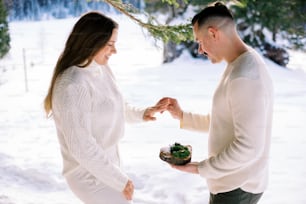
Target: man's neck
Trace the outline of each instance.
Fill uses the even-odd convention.
[[[241,55],[247,51],[248,49],[247,45],[238,37],[237,36],[234,40],[230,41],[230,45],[227,47],[229,48],[227,57],[224,59],[228,62],[226,63],[230,63],[232,62],[236,59]]]

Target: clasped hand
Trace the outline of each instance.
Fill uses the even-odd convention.
[[[157,119],[154,117],[155,113],[159,113],[157,112],[163,113],[164,111],[168,111],[172,116],[174,118],[180,120],[183,118],[183,112],[178,103],[176,99],[167,97],[160,99],[156,105],[151,107],[147,108],[144,113],[143,118],[146,121],[153,121]]]

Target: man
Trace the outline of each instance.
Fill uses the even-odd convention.
[[[261,57],[241,40],[236,30],[236,26],[232,15],[225,5],[219,2],[207,7],[195,16],[192,21],[194,36],[199,45],[198,52],[208,57],[213,64],[225,60],[228,64],[214,93],[211,114],[203,115],[186,112],[181,109],[176,99],[170,98],[163,98],[158,104],[168,103],[168,110],[174,118],[179,119],[181,123],[181,128],[209,132],[208,153],[208,158],[200,162],[193,162],[183,166],[172,166],[176,169],[190,173],[194,173],[206,178],[210,193],[210,204],[256,204],[266,188],[268,177],[268,163],[270,146],[273,104],[273,86],[265,65]]]

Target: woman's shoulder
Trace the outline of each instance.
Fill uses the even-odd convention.
[[[80,68],[76,66],[71,66],[63,72],[63,73],[59,78],[60,81],[63,81],[67,83],[74,83],[81,84],[86,81],[88,77],[89,77],[87,71],[86,73],[86,68]]]
[[[79,88],[86,89],[87,86],[88,88],[87,81],[86,73],[84,73],[80,72],[79,68],[75,66],[72,66],[64,71],[57,79],[55,84],[55,88],[56,90],[61,92],[68,89],[72,89],[75,88],[75,89]]]

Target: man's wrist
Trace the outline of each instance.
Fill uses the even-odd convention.
[[[183,123],[183,117],[184,119],[183,115],[184,117],[183,111],[181,111],[181,115],[179,119],[180,121],[180,128],[182,129],[184,124]]]

